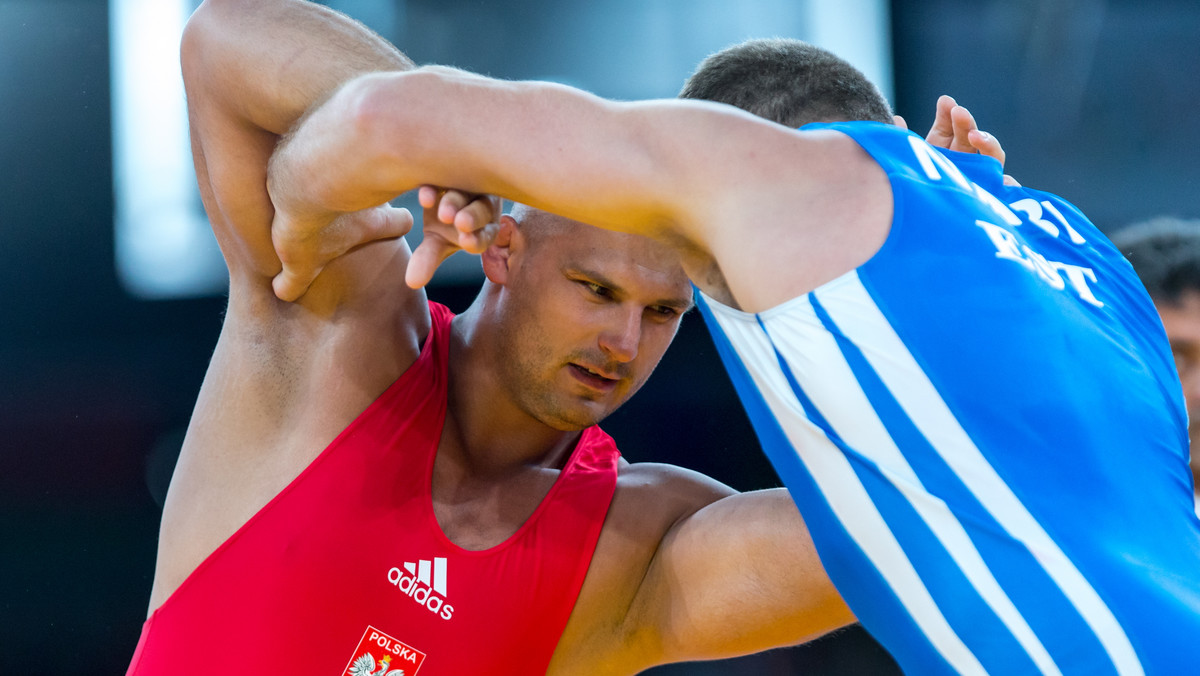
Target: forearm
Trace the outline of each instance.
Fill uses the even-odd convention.
[[[314,3],[298,0],[205,0],[188,22],[181,46],[181,60],[190,99],[197,96],[223,105],[229,113],[254,126],[281,135],[313,104],[322,100],[342,83],[362,73],[385,70],[405,70],[412,67],[411,61],[383,39],[350,18]]]
[[[422,68],[407,73],[367,75],[347,84],[302,123],[272,159],[270,186],[276,201],[302,219],[367,208],[424,183],[498,195],[602,227],[647,234],[672,219],[687,172],[680,157],[662,149],[666,142],[648,130],[669,116],[657,104],[628,104],[605,101],[582,91],[547,83],[501,81],[443,68]],[[303,188],[305,195],[284,195],[275,188]]]

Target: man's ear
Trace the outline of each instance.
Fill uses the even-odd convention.
[[[501,285],[505,284],[513,264],[513,254],[521,250],[524,245],[523,236],[516,220],[508,214],[503,214],[499,220],[499,229],[492,244],[482,253],[481,257],[483,270],[487,279],[493,283]]]

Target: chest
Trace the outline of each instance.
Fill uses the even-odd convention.
[[[462,450],[451,435],[443,435],[434,462],[430,487],[430,499],[436,524],[449,541],[464,549],[478,551],[493,548],[513,537],[539,509],[561,474],[558,470],[536,467],[515,467],[506,471],[485,474],[473,471],[463,459]]]

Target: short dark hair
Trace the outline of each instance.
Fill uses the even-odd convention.
[[[892,110],[878,88],[857,69],[833,53],[799,40],[775,38],[749,40],[706,57],[686,82],[679,96],[683,98],[707,100],[730,104],[759,116],[793,128],[812,122],[858,121],[862,120],[892,123]]]
[[[1178,303],[1185,292],[1200,292],[1200,220],[1188,220],[1172,217],[1157,217],[1152,219],[1123,228],[1112,236],[1112,241],[1130,262],[1150,295],[1157,302]]]

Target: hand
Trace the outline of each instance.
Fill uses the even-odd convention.
[[[413,224],[413,217],[407,209],[392,207],[386,203],[373,208],[336,215],[322,226],[291,216],[277,206],[271,232],[273,245],[282,265],[282,270],[273,278],[272,285],[276,296],[285,301],[295,301],[305,293],[326,265],[335,259],[358,247],[371,242],[401,237],[409,231]]]
[[[432,278],[438,266],[451,255],[460,250],[476,254],[483,253],[492,243],[499,228],[498,221],[502,210],[500,198],[488,195],[475,195],[454,190],[443,190],[433,186],[421,186],[418,195],[419,201],[424,209],[423,222],[423,240],[414,252],[406,270],[406,283],[413,289],[425,286]]]
[[[997,160],[1003,166],[1006,160],[1006,154],[998,140],[992,135],[979,129],[973,116],[965,107],[959,106],[951,96],[943,95],[938,100],[934,122],[925,140],[933,146],[961,152],[982,154]],[[1003,184],[1011,186],[1019,186],[1018,182],[1006,173]],[[903,119],[896,115],[895,120],[897,125],[907,129]]]

